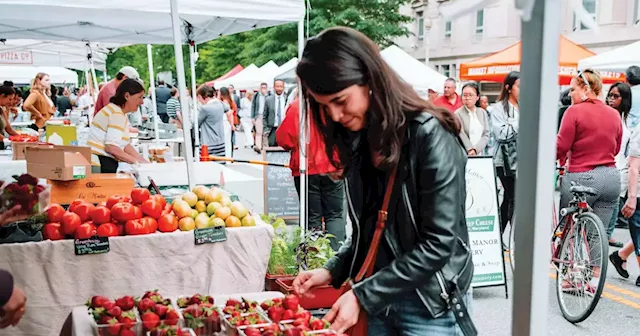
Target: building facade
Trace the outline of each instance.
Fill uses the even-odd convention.
[[[452,1],[466,1],[464,0],[414,0],[400,9],[402,14],[415,18],[407,27],[411,33],[410,37],[400,38],[396,42],[399,46],[418,60],[426,61],[428,65],[448,77],[459,78],[458,70],[461,64],[501,50],[519,41],[521,34],[521,22],[513,0],[495,0],[484,8],[451,21],[444,21],[438,9],[441,4]],[[575,21],[573,10],[569,5],[570,1],[563,1],[559,9],[562,13],[562,34],[574,42],[580,44],[596,53],[607,51],[640,40],[640,0],[581,0],[585,9],[593,16],[600,30],[597,34]],[[484,84],[488,89],[492,84]]]

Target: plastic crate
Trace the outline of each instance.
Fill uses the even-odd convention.
[[[313,298],[300,297],[300,306],[305,309],[309,310],[323,308],[331,308],[333,305],[342,294],[344,290],[344,284],[340,289],[336,289],[331,286],[322,286],[314,288],[311,291]],[[288,279],[277,279],[276,282],[278,286],[278,290],[286,295],[292,293],[293,293],[292,282],[293,284],[293,277]]]

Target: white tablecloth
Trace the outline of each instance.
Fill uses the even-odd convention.
[[[59,334],[63,324],[74,307],[82,306],[92,295],[102,295],[112,298],[130,294],[141,296],[146,290],[161,289],[164,296],[175,297],[189,293],[223,294],[262,291],[273,237],[273,228],[265,223],[255,227],[227,229],[227,241],[218,243],[194,246],[194,232],[157,233],[152,235],[119,237],[110,239],[110,253],[95,255],[75,256],[73,240],[0,245],[0,268],[7,269],[13,274],[16,284],[24,289],[28,299],[26,313],[18,327],[0,330],[0,335],[50,336]]]
[[[72,336],[93,336],[93,325],[92,318],[88,313],[88,308],[84,306],[73,308],[72,317],[73,324],[72,331]],[[260,303],[266,300],[285,296],[280,292],[274,292],[243,293],[222,295],[213,295],[215,305],[224,305],[227,299],[232,298],[238,299],[243,298],[256,301]],[[181,295],[189,296],[197,293],[186,292]],[[172,298],[172,303],[176,304],[175,298]],[[164,295],[162,290],[159,292]],[[200,292],[199,294],[208,294]]]

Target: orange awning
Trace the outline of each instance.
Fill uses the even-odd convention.
[[[505,49],[489,55],[461,65],[460,70],[460,77],[462,80],[475,81],[481,81],[502,82],[505,77],[510,71],[520,71],[521,55],[521,42],[519,42]],[[559,55],[559,83],[562,85],[568,85],[573,77],[578,73],[577,68],[579,60],[596,55],[589,50],[572,42],[564,36],[560,36]],[[624,80],[624,74],[613,72],[601,72],[604,83],[611,83]]]
[[[206,82],[206,84],[210,86],[214,86],[215,82],[218,81],[231,77],[235,75],[244,69],[242,65],[238,64],[228,72],[214,80]]]

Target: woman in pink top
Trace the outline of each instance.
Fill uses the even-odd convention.
[[[560,207],[566,207],[572,197],[570,190],[571,182],[575,181],[584,186],[593,188],[598,191],[597,195],[590,196],[587,200],[597,216],[601,219],[602,223],[609,223],[620,193],[620,174],[615,164],[615,157],[621,147],[622,133],[622,126],[620,114],[614,109],[598,99],[602,90],[602,81],[600,75],[595,71],[587,69],[579,73],[571,82],[571,90],[570,94],[573,105],[567,109],[562,120],[557,140],[557,158],[562,163],[569,159],[568,172],[562,182]]]

